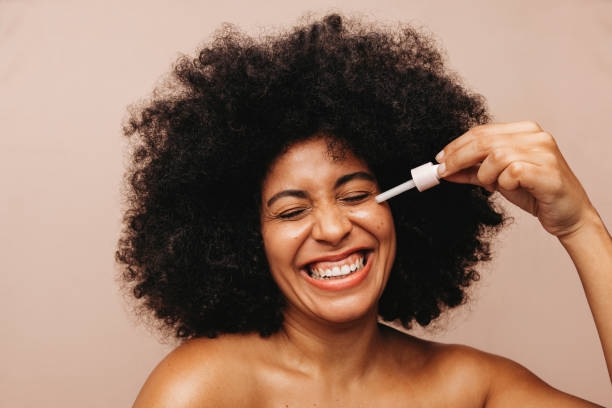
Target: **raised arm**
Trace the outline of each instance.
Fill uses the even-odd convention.
[[[581,227],[572,232],[558,238],[570,256],[579,274],[597,329],[604,354],[610,379],[612,384],[612,239],[599,215],[594,208],[584,217]]]
[[[492,124],[474,127],[445,147],[436,158],[440,163],[439,174],[447,181],[479,185],[490,191],[498,191],[509,201],[537,217],[545,230],[556,236],[567,251],[575,265],[581,280],[598,332],[603,349],[609,374],[612,382],[612,240],[601,219],[582,186],[565,161],[553,137],[534,121]]]

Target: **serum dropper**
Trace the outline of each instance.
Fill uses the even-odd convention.
[[[380,194],[375,197],[375,201],[379,203],[383,202],[391,198],[415,187],[421,192],[430,188],[440,183],[438,173],[438,169],[439,165],[428,162],[411,170],[412,180],[407,181]]]

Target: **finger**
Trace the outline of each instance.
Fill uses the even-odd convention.
[[[519,122],[497,123],[477,126],[472,128],[462,135],[445,146],[442,151],[436,156],[436,160],[441,163],[449,154],[478,138],[494,135],[525,132],[537,132],[542,130],[538,123],[531,121],[521,121]],[[439,157],[441,152],[442,156]]]
[[[522,186],[523,187],[529,190],[533,190],[533,185],[528,182],[528,178],[524,175],[526,167],[525,163],[517,162],[512,162],[501,172],[499,176],[499,180],[498,184],[500,188],[507,190],[514,190]],[[521,185],[521,177],[523,177],[523,185]]]
[[[540,197],[549,196],[558,192],[562,186],[562,181],[558,172],[551,171],[546,167],[531,163],[522,161],[516,161],[509,164],[499,176],[497,182],[499,188],[510,191],[518,188],[522,188]]]
[[[488,154],[480,166],[477,175],[479,182],[484,185],[489,185],[497,182],[500,175],[511,163],[519,161],[530,163],[539,166],[548,163],[548,159],[549,153],[539,151],[530,149],[526,149],[516,146],[506,147],[497,148]]]
[[[478,173],[481,167],[477,165],[460,171],[445,178],[445,180],[457,183],[470,184],[481,186],[491,192],[498,190],[508,198],[515,195],[513,191],[521,188],[528,191],[535,197],[544,201],[548,201],[558,193],[562,188],[563,184],[560,174],[544,166],[524,161],[514,161],[504,168],[495,182],[490,184],[483,183],[478,177]],[[530,212],[528,203],[518,203],[526,197],[516,196],[516,204]]]
[[[497,187],[495,183],[486,185],[482,183],[478,180],[477,174],[479,170],[479,165],[474,166],[460,171],[444,178],[447,181],[463,184],[471,184],[480,186],[486,189],[491,192],[495,191]]]
[[[503,161],[510,153],[513,150],[518,152],[520,148],[524,151],[539,149],[544,149],[540,144],[540,138],[537,134],[527,133],[520,133],[516,134],[501,134],[494,137],[485,137],[476,139],[453,152],[451,152],[444,162],[443,169],[439,169],[441,177],[445,177],[456,172],[483,162],[490,154],[495,156],[492,160],[499,161]]]

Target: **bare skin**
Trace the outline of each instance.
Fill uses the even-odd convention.
[[[293,147],[273,164],[263,186],[262,233],[272,275],[288,300],[283,330],[265,339],[256,334],[224,335],[214,339],[193,339],[170,353],[151,374],[135,402],[135,407],[374,407],[514,407],[518,406],[587,407],[595,405],[552,388],[518,363],[465,346],[423,341],[377,323],[377,302],[386,283],[395,253],[395,233],[388,205],[372,201],[378,190],[376,182],[367,178],[368,166],[351,155],[340,161],[330,160],[324,140],[316,137]],[[558,237],[576,265],[593,313],[610,372],[612,351],[612,240],[581,186],[561,156],[553,139],[531,121],[475,127],[445,147],[441,161],[446,165],[448,181],[476,184],[501,193],[510,201],[538,217],[546,231]],[[305,265],[342,261],[340,255],[363,253],[367,253],[362,279],[337,289],[314,284],[304,274]]]

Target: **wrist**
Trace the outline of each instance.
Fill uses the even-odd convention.
[[[590,239],[595,236],[610,236],[601,218],[594,207],[590,207],[585,213],[576,227],[570,232],[557,236],[562,245],[566,247],[573,245],[579,242],[585,242],[584,239]]]

